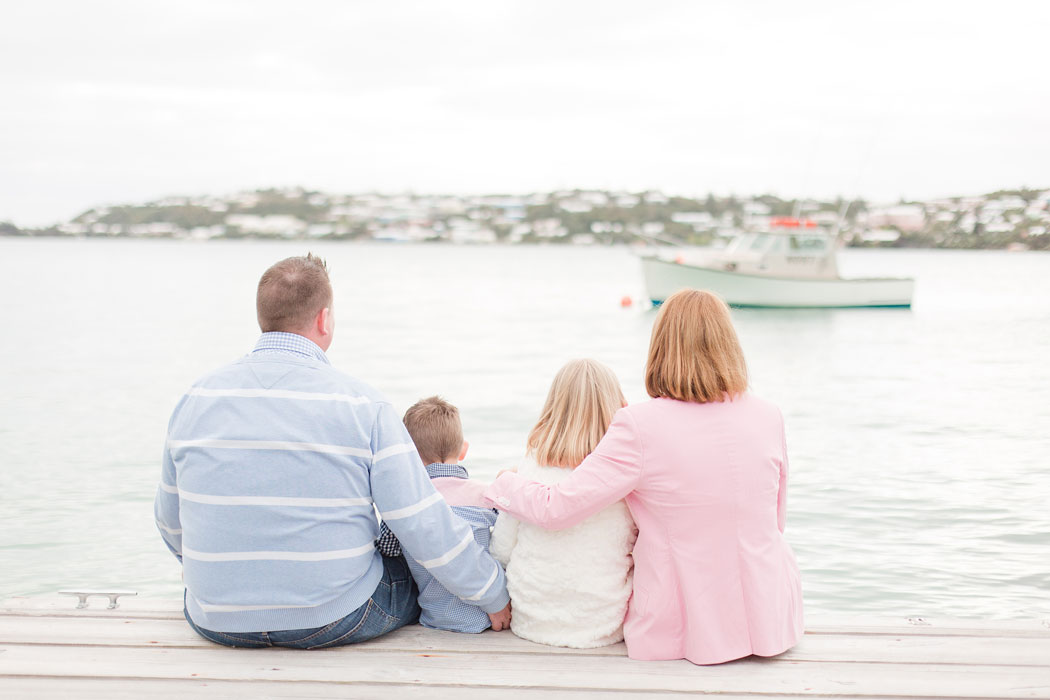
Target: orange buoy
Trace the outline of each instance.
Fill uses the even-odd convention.
[[[633,301],[630,296],[625,296],[621,297],[620,303],[622,308],[627,308],[633,305]]]

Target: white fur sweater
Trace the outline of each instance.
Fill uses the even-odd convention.
[[[571,528],[555,531],[518,521],[503,512],[499,516],[492,533],[490,551],[506,568],[507,586],[512,602],[512,631],[519,637],[550,645],[592,649],[623,640],[622,626],[632,589],[632,551],[636,536],[636,529],[625,502],[619,501]],[[554,484],[568,477],[573,471],[567,468],[538,466],[531,458],[517,470],[521,476],[547,484]]]

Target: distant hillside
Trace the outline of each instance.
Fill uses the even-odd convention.
[[[773,195],[688,198],[649,191],[562,190],[548,193],[471,195],[395,194],[337,194],[295,188],[243,192],[228,196],[173,197],[153,202],[92,208],[70,221],[51,228],[21,230],[10,224],[0,223],[0,235],[217,239],[272,238],[451,242],[456,243],[536,243],[610,244],[643,241],[700,245],[744,231],[763,229],[773,216],[805,218],[828,230],[838,230],[849,245],[870,247],[1005,248],[1050,249],[1050,190],[1003,190],[980,196],[882,204],[855,202],[782,199]]]

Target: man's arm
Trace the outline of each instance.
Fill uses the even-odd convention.
[[[176,469],[167,442],[171,437],[178,415],[187,398],[184,394],[177,404],[168,423],[165,444],[162,457],[162,472],[154,503],[155,519],[158,529],[165,544],[178,560],[182,563],[182,530]]]
[[[464,601],[477,606],[490,615],[505,610],[509,602],[504,571],[476,540],[471,527],[462,519],[456,516],[430,482],[407,430],[389,405],[381,404],[372,433],[373,458],[370,473],[372,497],[389,529],[396,535],[404,550],[426,569],[450,592]]]
[[[182,532],[179,511],[179,500],[175,470],[170,451],[165,444],[162,460],[162,471],[161,480],[156,493],[154,506],[156,523],[165,544],[181,563],[182,559]]]

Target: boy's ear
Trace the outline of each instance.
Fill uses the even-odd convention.
[[[465,441],[462,444],[461,450],[458,456],[458,461],[462,461],[465,457],[468,451],[469,446],[469,442]]]

